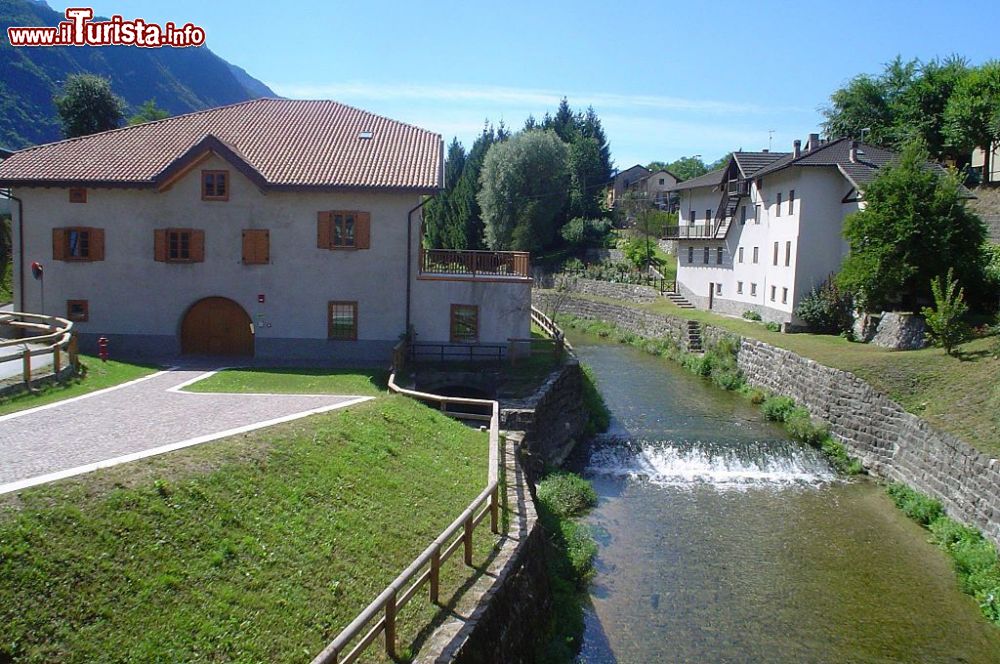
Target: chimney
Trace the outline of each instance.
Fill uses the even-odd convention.
[[[820,144],[818,132],[809,134],[809,138],[807,146],[807,151],[812,151],[818,148]]]
[[[797,139],[793,141],[793,158],[799,158],[801,155],[801,141]]]
[[[849,161],[852,163],[858,163],[858,142],[855,140],[851,140],[849,147]]]
[[[769,153],[769,149],[763,149],[762,152],[765,153]]]

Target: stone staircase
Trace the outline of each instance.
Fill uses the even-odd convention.
[[[690,320],[686,322],[687,328],[687,351],[693,353],[703,353],[704,349],[702,343],[701,326],[699,322]]]
[[[680,308],[685,309],[695,309],[695,306],[688,301],[683,296],[676,292],[665,292],[664,296]]]

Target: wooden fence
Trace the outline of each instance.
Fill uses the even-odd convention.
[[[1,356],[4,362],[22,360],[24,382],[30,386],[33,371],[32,357],[51,353],[53,357],[53,371],[57,376],[62,368],[62,353],[67,353],[69,366],[78,367],[76,336],[72,333],[73,322],[59,317],[21,312],[6,312],[0,315],[0,325],[25,331],[25,336],[17,339],[0,340],[0,348],[20,347],[19,351]]]
[[[425,584],[429,584],[428,599],[435,604],[439,600],[441,567],[459,548],[463,549],[465,566],[473,566],[473,537],[475,529],[489,516],[490,529],[493,534],[499,533],[501,455],[499,429],[499,405],[497,401],[443,396],[401,388],[395,382],[397,366],[389,377],[389,390],[422,401],[436,404],[442,412],[458,419],[489,421],[489,466],[486,486],[459,516],[372,602],[313,660],[313,664],[347,664],[355,660],[383,634],[386,654],[391,658],[396,658],[397,614],[415,596]],[[461,411],[470,407],[488,407],[491,414]],[[405,350],[397,354],[405,358]],[[347,649],[355,641],[353,648]]]
[[[380,636],[384,636],[385,652],[391,658],[396,658],[397,614],[420,590],[425,584],[429,584],[428,597],[430,602],[437,603],[439,598],[441,567],[459,548],[463,549],[465,566],[473,566],[473,537],[475,529],[489,516],[491,533],[498,534],[500,529],[500,479],[502,471],[501,446],[499,431],[499,403],[494,400],[451,397],[401,388],[394,382],[408,356],[407,343],[404,339],[393,348],[394,363],[388,384],[390,391],[421,401],[435,404],[444,413],[457,419],[489,422],[489,466],[486,486],[461,514],[314,659],[312,664],[348,664],[357,660]],[[561,348],[572,348],[564,340],[563,332],[541,311],[532,306],[531,319]],[[458,409],[463,407],[487,408],[490,414]]]

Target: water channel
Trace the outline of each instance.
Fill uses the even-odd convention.
[[[593,337],[570,334],[580,360],[594,367],[599,387],[615,417],[609,439],[596,442],[573,462],[596,486],[600,503],[587,518],[599,541],[598,572],[592,584],[580,662],[1000,662],[1000,630],[982,618],[973,599],[961,593],[948,559],[928,541],[927,533],[896,510],[879,486],[867,479],[840,479],[814,450],[789,441],[783,430],[762,420],[758,409],[741,397],[724,392],[669,361]]]

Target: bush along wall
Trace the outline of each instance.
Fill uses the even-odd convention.
[[[704,354],[686,352],[672,339],[649,339],[621,329],[610,323],[559,314],[557,321],[560,325],[635,346],[650,354],[669,358],[676,361],[693,373],[710,380],[722,389],[739,392],[761,407],[766,419],[784,424],[791,437],[821,450],[835,468],[841,473],[852,475],[864,472],[860,461],[850,457],[845,446],[831,436],[826,426],[814,422],[808,410],[788,397],[772,396],[760,389],[748,387],[738,366],[739,341],[737,337],[724,334],[709,334]]]
[[[597,502],[596,492],[588,481],[573,473],[555,471],[546,476],[538,485],[536,492],[539,519],[546,534],[546,567],[552,591],[553,609],[547,630],[547,637],[536,656],[536,660],[558,664],[569,664],[574,661],[582,640],[584,625],[583,609],[588,585],[594,574],[594,562],[597,552],[597,545],[589,527],[579,521]]]
[[[995,546],[983,537],[980,531],[962,524],[946,516],[940,502],[922,494],[902,483],[893,483],[887,487],[887,492],[897,506],[909,517],[930,531],[932,541],[945,551],[952,560],[962,591],[974,597],[985,617],[996,624],[1000,624],[1000,563]]]

